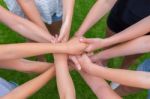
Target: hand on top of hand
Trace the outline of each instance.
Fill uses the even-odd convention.
[[[70,54],[78,54],[78,55],[83,53],[87,46],[87,44],[83,43],[82,44],[79,40],[79,38],[75,37],[73,38],[67,42],[67,43],[66,47]]]
[[[104,41],[106,40],[99,38],[80,38],[80,42],[88,44],[88,47],[84,50],[87,52],[91,52],[97,49],[103,48],[105,46],[105,42]]]

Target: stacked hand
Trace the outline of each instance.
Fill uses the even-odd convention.
[[[91,39],[85,38],[81,38],[80,36],[80,39],[79,39],[81,43],[83,43],[87,44],[87,46],[84,51],[81,52],[91,52],[99,48],[103,48],[105,45],[105,39],[95,38]],[[80,65],[79,61],[77,57],[79,56],[69,56],[70,59],[74,64],[77,69],[77,70],[81,70],[81,63]],[[93,62],[99,65],[102,65],[101,62],[93,61],[96,60],[92,58],[94,57],[91,57],[92,61]]]

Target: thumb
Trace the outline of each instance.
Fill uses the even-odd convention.
[[[91,52],[95,50],[93,48],[92,45],[89,45],[85,50],[87,52]]]
[[[65,35],[64,34],[60,34],[58,38],[58,42],[62,41],[62,39],[63,39]]]
[[[80,38],[80,42],[85,43],[92,43],[93,41],[93,39],[85,38]]]

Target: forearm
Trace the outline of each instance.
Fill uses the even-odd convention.
[[[75,89],[73,83],[73,82],[70,76],[69,71],[67,60],[67,56],[63,54],[55,54],[54,57],[55,61],[56,73],[57,83],[59,91],[60,99],[75,99]]]
[[[0,13],[1,13],[0,17],[0,21],[2,22],[12,29],[17,32],[21,35],[32,40],[39,42],[50,42],[51,40],[51,36],[48,32],[47,34],[46,31],[44,29],[40,28],[36,25],[29,21],[18,16],[13,14],[2,7],[0,5]]]
[[[31,61],[30,60],[22,59],[17,59],[13,60],[6,60],[0,61],[0,68],[4,69],[15,70],[20,72],[29,73],[33,73],[40,74],[46,71],[53,66],[54,66],[54,64],[46,62]]]
[[[67,41],[69,37],[69,35],[71,28],[72,22],[72,18],[74,10],[74,6],[75,0],[68,0],[70,1],[66,0],[62,0],[63,6],[63,21],[62,25],[58,39],[59,43],[61,41]]]
[[[85,32],[87,32],[89,28],[90,28],[107,13],[109,12],[116,2],[118,0],[97,0],[97,1],[94,5],[90,11],[82,24],[75,35],[77,36],[81,36],[85,34]]]
[[[34,0],[17,0],[17,1],[21,7],[25,14],[28,18],[30,20],[37,25],[47,31],[47,32],[44,33],[48,33],[48,30],[45,25],[41,18],[40,14],[37,8]]]
[[[131,55],[144,53],[149,52],[150,52],[150,45],[147,43],[150,42],[150,36],[146,35],[148,36],[143,36],[133,40],[127,42],[113,47],[102,51],[98,53],[91,57],[91,59],[95,61],[100,60],[105,60],[116,57]]]
[[[150,87],[150,73],[146,72],[134,71],[128,70],[114,69],[102,67],[99,66],[94,64],[90,64],[93,65],[93,70],[92,68],[91,72],[93,75],[101,77],[107,80],[109,80],[125,85],[134,87],[143,88],[149,89]]]
[[[72,18],[74,10],[74,6],[75,0],[68,0],[70,1],[66,0],[62,0],[63,6],[63,22],[68,22],[71,26],[72,20]]]
[[[32,80],[31,80],[20,86],[15,89],[11,92],[5,96],[3,96],[5,97],[1,99],[23,99],[27,98],[33,94],[45,85],[54,75],[55,71],[54,67],[53,67],[51,68],[44,73],[37,77]]]
[[[107,82],[103,79],[92,75],[90,75],[84,72],[80,71],[79,72],[80,74],[86,82],[90,87],[94,93],[95,93],[98,98],[99,99],[121,99],[121,97],[114,92],[110,87]]]
[[[56,74],[58,89],[60,97],[60,99],[75,99],[76,95],[75,94],[75,89],[73,83],[73,82],[69,73],[68,62],[67,63],[68,57],[68,56],[64,54],[55,54],[54,57],[55,60]],[[63,24],[61,29],[60,34],[64,32],[63,27],[67,26],[67,30],[67,34],[65,36],[62,40],[62,42],[66,42],[68,40],[71,26],[73,13],[74,7],[74,0],[62,0],[63,6]]]
[[[144,35],[150,32],[150,16],[149,16],[145,18],[135,24],[124,30],[119,33],[118,33],[115,35],[105,39],[106,42],[104,47],[106,47],[116,44],[128,41]]]
[[[62,53],[67,52],[67,48],[64,46],[67,44],[63,43],[65,44],[57,44],[41,43],[23,43],[21,44],[12,44],[4,45],[0,45],[0,55],[4,57],[1,57],[0,60],[6,60],[20,58],[34,56],[43,54],[54,53]]]

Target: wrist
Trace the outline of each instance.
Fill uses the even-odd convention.
[[[79,30],[79,32],[78,30],[75,34],[76,37],[82,37],[84,34],[84,32]]]
[[[106,38],[104,39],[103,39],[102,44],[100,40],[100,42],[101,46],[100,44],[101,48],[109,47],[108,46],[112,45],[113,40],[112,42],[110,38]]]
[[[105,38],[104,41],[104,47],[112,46],[113,45],[119,43],[121,39],[119,39],[119,38],[115,36],[110,36],[112,37]]]

